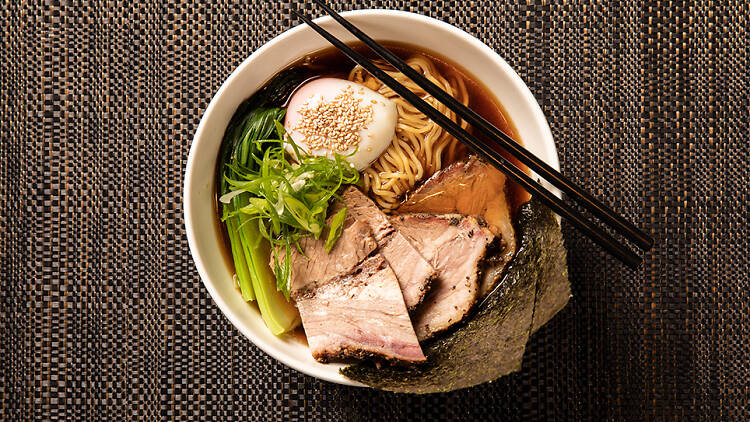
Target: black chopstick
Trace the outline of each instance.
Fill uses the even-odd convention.
[[[584,217],[576,210],[533,180],[529,175],[517,168],[497,151],[491,148],[485,148],[481,142],[470,134],[462,129],[455,123],[391,77],[371,62],[315,23],[308,17],[293,9],[292,13],[304,22],[352,60],[361,66],[424,114],[442,127],[449,133],[466,144],[513,180],[518,183],[537,198],[611,254],[631,268],[637,268],[641,261],[640,257],[628,247],[621,244],[613,237],[595,224]]]
[[[401,59],[341,16],[322,0],[313,0],[346,29],[385,60],[474,127],[496,142],[509,153],[537,174],[565,193],[572,199],[619,233],[642,249],[647,250],[651,248],[654,240],[637,227],[575,183],[531,153],[503,132],[474,111],[464,105],[435,84],[427,79]]]

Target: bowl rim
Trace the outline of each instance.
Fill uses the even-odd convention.
[[[335,383],[354,386],[364,385],[347,379],[342,376],[334,377],[315,368],[299,364],[255,334],[222,298],[214,284],[208,277],[206,268],[199,252],[198,240],[193,229],[193,219],[190,204],[192,195],[190,187],[194,185],[192,168],[196,165],[196,148],[203,136],[207,123],[217,107],[218,101],[234,80],[251,66],[255,58],[262,55],[284,39],[302,31],[309,30],[308,26],[302,23],[279,34],[254,51],[237,66],[222,84],[206,107],[191,143],[185,170],[183,189],[183,209],[185,229],[191,255],[203,284],[220,310],[236,329],[261,350],[278,361],[295,370],[313,377]],[[395,16],[416,21],[452,33],[481,51],[504,72],[534,112],[534,120],[543,134],[541,143],[549,165],[559,171],[559,162],[555,143],[546,118],[538,103],[528,87],[508,63],[493,49],[469,33],[455,26],[431,17],[415,13],[397,10],[377,9],[362,9],[340,12],[343,17],[385,18]],[[313,20],[319,24],[333,22],[332,18],[326,15]]]

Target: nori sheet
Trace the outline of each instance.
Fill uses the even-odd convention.
[[[491,381],[520,369],[523,355],[534,321],[546,321],[566,303],[570,296],[565,250],[559,225],[555,216],[547,207],[533,199],[520,208],[518,216],[519,249],[510,263],[502,280],[480,305],[476,314],[466,323],[454,331],[423,346],[427,362],[418,366],[406,367],[389,366],[378,369],[366,363],[352,365],[342,369],[341,373],[351,379],[379,389],[398,392],[423,393],[447,392]],[[540,317],[534,318],[535,303],[539,307]]]
[[[552,317],[565,307],[571,297],[571,287],[568,278],[568,272],[566,262],[566,251],[564,248],[562,237],[559,228],[556,230],[538,234],[546,237],[540,240],[546,249],[562,251],[562,255],[560,260],[553,262],[548,260],[549,268],[547,268],[546,276],[538,278],[537,282],[535,303],[531,333],[532,335],[542,326],[552,319]]]

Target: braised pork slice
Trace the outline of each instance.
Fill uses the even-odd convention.
[[[350,186],[341,194],[347,207],[347,215],[357,220],[368,224],[378,245],[380,252],[393,270],[399,282],[406,305],[409,310],[414,310],[423,299],[436,273],[435,270],[403,235],[399,230],[395,229],[384,213],[364,194],[354,186]]]
[[[406,214],[391,217],[391,221],[435,268],[438,274],[428,295],[413,315],[412,321],[419,340],[423,341],[463,320],[477,300],[480,265],[488,247],[495,236],[475,218],[458,215]]]
[[[310,349],[314,358],[321,362],[346,358],[368,358],[372,357],[407,363],[424,361],[425,359],[413,328],[395,275],[381,255],[376,253],[363,261],[350,273],[311,288],[292,286],[292,295],[298,306]]]
[[[466,215],[482,216],[486,221],[491,232],[498,238],[497,249],[485,263],[482,273],[483,277],[480,286],[480,296],[484,296],[495,286],[501,275],[505,266],[515,253],[516,247],[516,239],[511,217],[510,206],[506,196],[506,176],[485,161],[474,156],[466,161],[455,163],[436,173],[412,194],[397,211],[401,213],[428,213],[439,214],[456,213]]]
[[[343,276],[351,271],[377,248],[377,244],[371,233],[368,224],[349,218],[344,222],[344,228],[340,237],[329,253],[325,252],[323,239],[305,238],[300,241],[300,245],[305,253],[306,257],[299,253],[296,249],[292,249],[292,266],[290,286],[300,287],[312,283],[320,283]]]
[[[328,254],[324,249],[324,241],[311,238],[304,239],[301,243],[307,257],[293,249],[292,254],[292,271],[290,292],[298,307],[310,349],[314,358],[322,362],[350,357],[359,358],[373,357],[400,362],[417,362],[425,360],[410,320],[396,276],[382,256],[376,251],[377,243],[371,235],[369,225],[353,219],[347,219],[340,238]]]

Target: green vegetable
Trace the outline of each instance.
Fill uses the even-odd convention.
[[[525,346],[530,335],[536,327],[564,306],[570,297],[570,287],[567,273],[566,254],[559,225],[553,213],[536,199],[521,206],[518,219],[519,249],[508,265],[506,273],[497,288],[487,296],[476,314],[467,323],[448,335],[422,346],[428,361],[420,366],[376,368],[365,364],[349,366],[340,371],[349,378],[377,388],[399,392],[426,393],[451,391],[491,381],[520,369]]]
[[[256,300],[264,321],[270,330],[276,335],[289,331],[299,324],[299,316],[296,309],[276,287],[276,281],[269,267],[269,245],[260,234],[253,218],[237,211],[258,200],[248,193],[239,192],[226,200],[223,209],[223,213],[230,239],[235,265],[236,272],[243,298],[247,301]],[[274,122],[284,117],[284,109],[255,109],[248,114],[235,131],[234,142],[228,161],[224,166],[222,192],[224,197],[229,192],[230,186],[227,180],[241,177],[240,171],[244,172],[257,167],[257,161],[262,154],[261,139],[269,137],[275,130]]]
[[[238,176],[232,169],[236,167],[254,166],[256,156],[262,154],[254,141],[268,137],[275,130],[274,121],[284,117],[284,109],[256,109],[251,111],[227,130],[222,147],[223,164],[222,179],[220,190],[223,196],[229,191],[227,180]],[[249,220],[245,217],[236,215],[236,211],[246,205],[250,199],[248,194],[234,196],[229,203],[224,205],[222,210],[223,218],[226,223],[235,264],[235,269],[243,297],[246,301],[255,300],[249,265],[252,258],[252,252],[249,245],[253,240],[246,224]]]
[[[338,239],[341,235],[343,230],[343,224],[346,218],[346,208],[342,208],[341,210],[336,213],[332,219],[327,239],[325,246],[325,250],[328,254],[333,247]]]
[[[340,235],[347,211],[343,209],[333,217],[329,227],[325,222],[330,201],[342,185],[358,183],[359,175],[355,168],[340,155],[335,155],[333,159],[309,154],[298,148],[276,121],[276,137],[253,141],[255,145],[252,150],[263,151],[262,156],[254,155],[254,166],[230,165],[235,178],[226,177],[229,192],[220,199],[227,202],[228,198],[247,198],[243,205],[234,209],[230,216],[236,215],[248,220],[241,228],[246,224],[255,226],[258,233],[270,243],[273,254],[274,272],[278,289],[289,298],[289,281],[291,270],[291,248],[300,248],[299,239],[312,236],[318,238],[328,228],[326,249],[330,250]],[[295,159],[291,159],[287,151],[287,145],[293,150]]]
[[[270,244],[259,235],[256,224],[248,224],[248,231],[254,241],[251,252],[253,257],[250,267],[253,275],[252,280],[257,299],[259,309],[267,327],[276,335],[286,332],[300,324],[299,312],[277,288],[274,276],[269,266],[270,252]]]
[[[234,264],[235,262],[235,270],[242,296],[245,301],[250,301],[255,300],[255,295],[252,287],[252,283],[245,255],[238,228],[238,218],[229,218],[228,213],[231,208],[231,204],[224,207],[225,220],[230,239],[230,243]]]
[[[288,302],[282,293],[276,291],[276,283],[268,264],[268,245],[259,234],[251,218],[237,212],[253,200],[250,194],[240,192],[221,207],[222,218],[226,224],[238,283],[244,300],[249,301],[257,299],[264,321],[274,334],[279,334],[292,329],[299,324],[299,316],[295,307]],[[281,73],[268,84],[239,106],[226,129],[223,139],[219,157],[220,163],[217,191],[223,196],[230,192],[227,180],[239,177],[234,169],[245,169],[257,167],[257,160],[263,155],[262,144],[255,141],[271,137],[275,130],[275,122],[283,118],[285,110],[269,106],[281,104],[304,78],[304,73],[299,70],[289,70]]]

